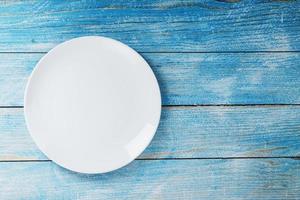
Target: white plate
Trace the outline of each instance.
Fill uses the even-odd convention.
[[[63,167],[80,173],[105,173],[119,168],[131,162],[148,146],[156,131],[159,122],[161,110],[161,98],[158,83],[151,69],[144,59],[135,51],[122,43],[115,40],[103,37],[90,36],[72,39],[57,46],[46,54],[37,64],[28,81],[25,93],[24,108],[26,123],[33,140],[47,157]]]

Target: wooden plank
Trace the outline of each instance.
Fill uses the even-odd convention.
[[[166,158],[204,158],[227,157],[277,157],[286,156],[291,157],[300,156],[300,106],[252,107],[224,107],[220,106],[210,107],[179,107],[163,108],[160,126],[151,144],[139,158],[147,159]],[[27,131],[24,121],[22,109],[6,109],[2,108],[0,111],[0,160],[4,161],[19,160],[43,160],[47,159],[37,148],[34,144]]]
[[[61,42],[75,37],[89,35],[99,35],[111,37],[126,43],[141,52],[155,52],[228,51],[300,51],[300,18],[299,1],[284,1],[280,2],[274,1],[247,0],[234,3],[228,3],[220,1],[200,1],[195,0],[187,1],[174,0],[162,1],[157,0],[151,1],[130,1],[126,2],[120,1],[41,1],[0,1],[0,52],[44,52]]]
[[[298,199],[300,188],[300,161],[289,159],[230,159],[228,160],[161,160],[135,161],[124,168],[111,173],[96,175],[87,175],[75,173],[69,171],[61,168],[51,162],[18,162],[0,163],[0,199],[19,199],[19,198],[36,200],[41,199],[155,199],[252,199]]]
[[[158,79],[160,86],[164,105],[186,105],[209,104],[300,104],[300,53],[229,53],[183,53],[144,53],[143,55],[152,67]],[[32,70],[37,62],[44,54],[5,54],[0,54],[0,106],[18,106],[23,105],[23,95],[26,82]]]

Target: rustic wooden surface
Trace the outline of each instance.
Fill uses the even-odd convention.
[[[99,175],[86,175],[74,173],[67,170],[63,169],[51,162],[10,162],[0,163],[0,199],[20,199],[20,195],[25,199],[145,199],[149,200],[158,199],[247,199],[274,199],[278,200],[287,199],[299,199],[299,189],[300,185],[299,172],[300,164],[299,160],[287,159],[224,159],[198,160],[138,160],[119,170],[110,173]]]
[[[50,1],[18,1],[1,1],[0,31],[1,39],[0,51],[7,52],[36,52],[47,51],[59,43],[71,38],[86,35],[99,35],[108,36],[122,41],[131,46],[140,52],[192,52],[199,51],[204,52],[219,51],[291,51],[300,50],[299,23],[299,1],[283,1],[247,0],[236,3],[227,3],[231,0],[204,0],[200,1],[194,0],[187,1],[173,0],[162,1],[158,0],[149,1],[145,0],[137,1],[84,1],[62,2],[58,0]]]
[[[0,1],[0,199],[180,199],[300,199],[300,1],[235,0],[171,1],[65,1],[22,1]],[[50,49],[59,43],[72,38],[86,35],[98,35],[112,37],[129,45],[138,51],[149,62],[159,81],[163,100],[163,108],[161,122],[155,138],[143,154],[132,163],[122,169],[102,175],[86,175],[74,173],[57,166],[40,152],[31,139],[25,126],[23,114],[23,99],[24,89],[27,79],[38,60]]]
[[[274,53],[143,53],[142,56],[148,61],[157,77],[160,85],[164,105],[204,105],[208,104],[212,105],[221,104],[300,104],[300,72],[299,68],[300,56],[299,52],[287,53],[279,53]],[[2,53],[0,56],[0,105],[13,106],[23,106],[23,93],[27,79],[38,60],[45,54],[36,53],[32,54],[17,53]]]
[[[295,157],[300,156],[299,152],[300,140],[300,127],[299,123],[300,113],[300,106],[244,106],[240,107],[216,106],[209,106],[187,107],[179,106],[181,107],[167,107],[163,108],[160,125],[152,143],[139,158],[141,159],[184,158],[224,158],[244,157],[248,158],[263,157]],[[36,147],[26,129],[23,114],[23,109],[19,108],[1,108],[0,113],[0,160],[12,161],[23,160],[45,160],[47,159]]]

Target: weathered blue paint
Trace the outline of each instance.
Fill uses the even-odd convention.
[[[157,76],[160,86],[164,105],[188,105],[211,104],[300,104],[300,53],[208,53],[204,54],[200,53],[144,53],[143,56],[149,63]],[[37,62],[44,54],[0,54],[0,105],[6,106],[23,105],[23,95],[26,82],[32,70]]]
[[[100,35],[115,38],[131,46],[141,53],[150,64],[159,81],[164,105],[171,106],[163,108],[161,123],[153,142],[139,158],[128,166],[112,173],[100,175],[85,175],[73,173],[59,167],[51,162],[36,148],[25,127],[22,108],[0,108],[0,199],[179,199],[299,199],[300,193],[299,169],[300,143],[299,123],[300,115],[300,103],[300,1],[233,0],[217,1],[206,0],[200,1],[162,0],[120,1],[38,1],[0,1],[0,106],[22,106],[25,83],[34,66],[44,53],[59,43],[72,38],[87,35]],[[290,104],[286,106],[203,106],[203,104]],[[181,105],[199,105],[194,107]]]
[[[106,1],[0,1],[0,52],[44,52],[61,42],[75,37],[87,35],[100,35],[112,37],[128,44],[141,52],[161,52],[222,51],[300,51],[300,1],[281,2],[258,0],[244,0],[237,3],[227,3],[219,1],[201,1],[193,0],[189,1],[171,0],[161,1],[157,0],[151,1],[146,0],[125,2]]]
[[[214,107],[204,107],[202,106],[193,108],[189,107],[180,107],[164,108],[162,114],[160,125],[152,143],[139,158],[147,159],[168,158],[203,158],[226,157],[263,157],[300,156],[300,131],[299,127],[300,111],[300,106],[252,107],[222,107],[218,106]],[[27,131],[24,121],[22,109],[2,109],[0,111],[0,160],[43,160],[47,159],[37,148],[34,144]]]
[[[24,163],[0,163],[0,199],[30,199],[34,200],[47,199],[148,199],[168,199],[172,200],[177,199],[262,199],[270,200],[293,199],[299,199],[300,181],[300,176],[299,172],[300,164],[300,160],[286,159],[248,159],[222,160],[217,159],[213,160],[143,160],[135,161],[126,167],[111,173],[99,175],[86,175],[74,173],[59,167],[51,162]]]

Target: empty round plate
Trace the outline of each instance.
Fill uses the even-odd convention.
[[[148,145],[152,139],[159,123],[161,108],[161,98],[158,83],[151,69],[144,59],[134,50],[120,42],[104,37],[90,36],[72,39],[57,46],[46,54],[37,64],[30,77],[25,92],[24,109],[27,126],[32,137],[36,144],[47,157],[63,167],[80,173],[105,173],[122,167],[134,160]]]

